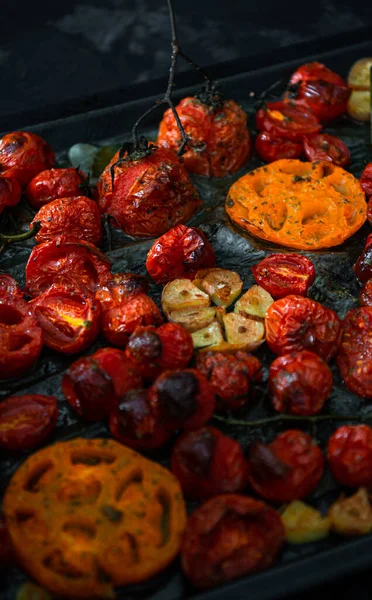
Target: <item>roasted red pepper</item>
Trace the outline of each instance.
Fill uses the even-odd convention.
[[[23,188],[31,181],[31,179],[42,171],[53,167],[55,162],[55,156],[53,151],[49,144],[42,138],[36,134],[22,131],[17,131],[5,135],[0,142],[0,171],[2,175],[16,179]]]
[[[12,206],[16,205],[19,201],[21,197],[22,191],[20,185],[16,179],[10,177],[0,176],[0,215],[3,211],[6,206]]]
[[[22,396],[13,396],[0,403],[0,447],[10,450],[26,450],[39,445],[47,439],[56,427],[58,416],[58,410],[57,401],[55,397],[36,394],[29,394]]]
[[[344,142],[339,138],[329,134],[320,133],[304,137],[304,148],[306,156],[309,161],[324,161],[331,162],[337,166],[344,167],[350,162],[350,151]]]
[[[75,197],[87,194],[88,188],[88,182],[86,176],[80,169],[70,168],[57,168],[43,171],[34,177],[28,185],[26,189],[26,195],[31,205],[37,210],[52,201],[59,198]]]
[[[293,253],[288,254],[276,253],[266,257],[256,265],[252,266],[252,272],[258,284],[267,291],[274,299],[282,298],[289,295],[306,295],[308,289],[314,281],[316,276],[314,264],[305,256]]]
[[[336,357],[336,361],[347,388],[353,392],[365,398],[372,399],[372,338],[371,334],[372,326],[372,307],[366,306],[348,311],[343,321],[342,332],[342,338],[339,351]]]
[[[256,153],[264,162],[269,163],[283,158],[294,159],[299,158],[303,152],[303,145],[301,142],[293,141],[281,138],[266,131],[262,131],[256,136],[255,147]]]
[[[268,103],[257,111],[256,118],[256,126],[259,131],[266,131],[274,137],[301,143],[305,135],[320,132],[321,126],[319,122],[312,112],[301,107],[281,101]]]
[[[327,456],[329,465],[332,473],[336,480],[343,485],[353,487],[358,487],[363,486],[369,488],[372,486],[372,428],[366,425],[345,425],[338,428],[329,439]]]

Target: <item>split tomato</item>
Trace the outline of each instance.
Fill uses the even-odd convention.
[[[329,439],[328,444],[328,460],[331,471],[336,480],[343,485],[353,487],[357,487],[364,486],[371,489],[372,483],[372,428],[366,425],[345,425],[338,428]]]
[[[342,334],[342,338],[339,351],[336,357],[336,361],[347,388],[353,392],[365,398],[372,399],[372,338],[371,334],[372,328],[372,307],[364,306],[363,307],[351,310],[347,313],[343,321]]]
[[[20,185],[16,179],[10,177],[0,176],[0,215],[3,211],[6,206],[12,206],[16,205],[19,201],[21,197],[22,191]]]
[[[323,161],[330,162],[340,167],[345,167],[350,161],[350,152],[346,144],[338,137],[328,134],[320,133],[309,136],[305,136],[303,143],[306,156],[309,161]]]
[[[366,240],[366,242],[362,253],[356,262],[353,267],[354,273],[361,283],[365,283],[372,278],[372,234],[369,234]]]
[[[36,134],[23,131],[17,131],[5,135],[0,142],[0,171],[3,176],[16,179],[23,188],[30,182],[32,178],[42,171],[53,167],[55,162],[55,156],[53,151],[49,144],[42,138]]]
[[[56,199],[60,198],[77,197],[83,194],[88,195],[89,187],[88,181],[85,175],[80,169],[70,168],[56,168],[43,171],[34,177],[28,185],[26,189],[26,195],[32,207],[38,210],[43,206]]]
[[[319,132],[321,129],[321,125],[313,113],[305,109],[283,101],[270,102],[256,112],[256,126],[259,131],[266,131],[274,137],[276,137],[295,142],[301,143],[305,135]]]
[[[262,160],[267,163],[273,162],[280,159],[295,159],[300,157],[303,152],[303,143],[282,138],[281,138],[266,131],[261,131],[256,138],[255,147],[256,152],[261,159]]]
[[[37,394],[28,394],[23,396],[13,396],[0,403],[0,447],[10,450],[26,450],[39,445],[47,439],[56,427],[58,416],[58,408],[56,398]]]
[[[316,276],[314,264],[305,256],[293,253],[289,254],[276,253],[266,257],[256,265],[251,268],[252,272],[257,283],[268,292],[275,300],[290,295],[298,295],[305,296],[308,289],[314,281]]]

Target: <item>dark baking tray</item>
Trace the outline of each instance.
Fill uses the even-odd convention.
[[[207,599],[221,599],[229,596],[235,599],[266,600],[276,598],[369,566],[372,562],[372,536],[352,540],[331,536],[319,543],[287,548],[275,567],[265,572],[240,579],[232,583],[204,593],[198,593],[186,583],[176,563],[155,579],[142,586],[134,586],[118,592],[118,598],[143,598],[155,600],[174,600],[182,598]],[[268,65],[269,56],[257,57],[251,70],[220,78],[220,88],[247,108],[253,129],[255,104],[259,94],[275,81],[287,78],[297,65],[312,60],[320,60],[345,76],[352,63],[360,57],[372,55],[372,36],[370,31],[362,30],[341,47],[332,45],[332,40],[323,41],[322,51],[300,53],[298,49],[289,57],[289,49],[279,50]],[[240,173],[222,180],[212,181],[195,177],[195,182],[206,202],[206,209],[192,221],[202,225],[214,245],[219,265],[241,272],[246,290],[253,282],[249,267],[261,259],[271,247],[241,235],[229,225],[224,216],[223,201],[232,182],[260,162],[255,156]],[[133,121],[156,99],[148,95],[123,104],[22,128],[37,132],[48,140],[58,153],[61,165],[66,159],[66,150],[76,142],[101,143],[126,139]],[[360,252],[369,229],[367,224],[351,241],[329,252],[307,253],[316,263],[318,278],[311,291],[312,297],[335,309],[342,316],[357,304],[359,286],[350,267]],[[60,410],[59,427],[52,441],[84,435],[88,437],[107,436],[106,425],[84,423],[67,407],[60,390],[61,375],[71,360],[44,350],[36,370],[20,380],[0,384],[0,398],[28,391],[58,395]],[[329,131],[338,132],[350,147],[352,156],[350,169],[357,177],[370,156],[369,127],[344,118]],[[113,261],[114,270],[130,270],[144,274],[145,255],[152,241],[136,242],[120,235],[114,235],[112,249],[104,248]],[[372,409],[360,398],[346,391],[334,367],[335,389],[326,411],[346,415],[371,416]],[[0,271],[9,272],[24,283],[24,266],[33,245],[31,241],[23,244],[15,244],[0,260]],[[244,447],[258,435],[268,439],[284,427],[252,429],[215,422],[227,433],[238,439]],[[320,487],[308,500],[323,510],[340,494],[340,488],[327,472]],[[0,600],[13,600],[18,587],[25,578],[17,569],[11,569],[0,578]],[[0,452],[0,491],[4,490],[10,476],[27,455],[10,456]],[[263,394],[246,413],[253,418],[268,414],[268,398]],[[318,427],[316,434],[322,446],[335,427],[336,423],[326,423]],[[25,227],[30,214],[24,204],[14,214]],[[169,447],[149,456],[168,465]],[[160,115],[153,115],[147,126],[149,136],[153,136]],[[266,348],[257,353],[267,367],[273,357]],[[195,86],[176,90],[175,97],[180,98],[199,89]],[[160,288],[152,285],[151,294],[158,301]],[[6,216],[0,227],[12,226]],[[232,66],[221,65],[221,74]],[[91,351],[105,343],[100,339]]]

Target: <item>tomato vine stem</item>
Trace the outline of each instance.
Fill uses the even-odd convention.
[[[334,421],[332,420],[347,421],[360,422],[372,420],[372,415],[363,418],[351,416],[333,414],[329,414],[309,416],[302,416],[281,414],[254,420],[248,420],[226,417],[219,415],[213,415],[213,418],[219,421],[232,425],[258,427],[262,425],[286,421],[289,422],[307,422],[313,424],[322,421]]]
[[[19,234],[11,235],[0,233],[0,254],[4,252],[9,244],[15,242],[24,241],[29,239],[33,237],[40,231],[41,227],[41,222],[35,222],[32,226],[29,231]]]

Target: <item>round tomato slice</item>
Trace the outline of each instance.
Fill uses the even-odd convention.
[[[275,253],[266,257],[256,265],[252,266],[252,272],[257,283],[271,295],[275,299],[281,298],[292,294],[305,296],[308,289],[314,281],[316,276],[314,264],[305,256],[293,253],[289,254]]]
[[[256,116],[256,123],[257,129],[266,131],[276,137],[297,142],[301,142],[305,135],[309,135],[320,131],[322,127],[316,117],[309,111],[293,104],[282,101],[269,103],[263,108],[259,109]]]
[[[331,162],[340,167],[346,166],[350,161],[350,153],[348,148],[344,142],[338,137],[328,134],[321,134],[304,137],[304,150],[309,161],[324,161]]]
[[[371,161],[364,169],[360,178],[360,183],[363,190],[367,197],[368,197],[372,196],[372,163]],[[370,222],[372,222],[372,215],[368,216]],[[369,209],[370,211],[370,206]]]
[[[329,439],[328,444],[328,462],[333,475],[337,481],[343,485],[354,487],[364,486],[370,488],[372,484],[372,428],[366,425],[346,425],[338,428]]]
[[[57,400],[53,397],[35,394],[29,394],[22,396],[13,396],[0,403],[0,447],[10,450],[24,450],[35,447],[45,441],[56,427],[58,416]]]
[[[255,148],[256,152],[263,161],[267,163],[273,162],[277,160],[286,158],[290,159],[299,158],[303,152],[303,146],[302,142],[298,142],[278,137],[266,131],[261,131],[258,135],[255,142]]]
[[[363,307],[351,310],[346,315],[342,325],[342,338],[339,351],[336,357],[336,361],[347,388],[353,392],[365,398],[372,399],[372,338],[371,334],[372,328],[372,307],[364,306]]]

